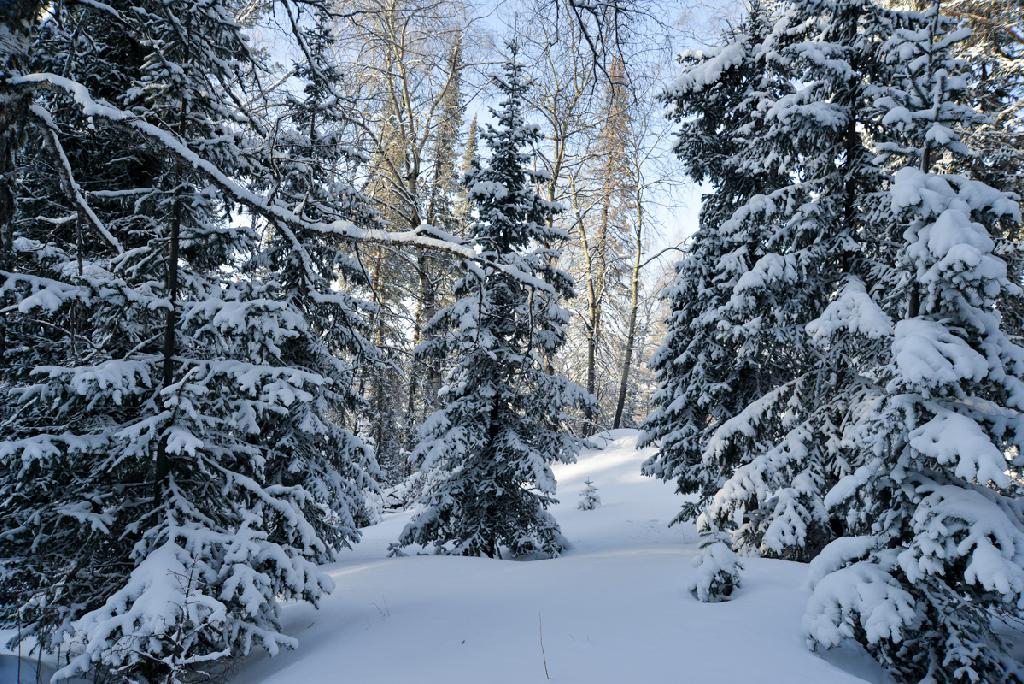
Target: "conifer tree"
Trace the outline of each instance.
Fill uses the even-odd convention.
[[[461,35],[456,35],[447,66],[448,77],[439,100],[439,112],[432,148],[432,161],[425,218],[426,223],[454,236],[462,233],[462,224],[455,208],[456,197],[459,191],[459,179],[455,168],[457,148],[464,108],[461,89],[463,64]],[[426,328],[442,304],[442,298],[450,294],[451,279],[445,279],[445,262],[420,249],[416,263],[418,290],[413,343],[416,346],[429,339],[430,333]],[[410,366],[409,379],[408,421],[417,425],[436,408],[441,381],[441,360],[416,356],[414,347],[414,363]],[[414,431],[410,431],[409,438],[414,441],[416,436]]]
[[[1019,4],[1011,0],[948,0],[940,6],[944,13],[961,20],[970,28],[972,34],[954,45],[955,56],[965,62],[971,86],[965,94],[966,99],[986,116],[986,120],[960,133],[976,153],[968,159],[961,160],[961,164],[970,168],[971,175],[999,189],[1024,196],[1024,122],[1021,115],[1024,108],[1024,22]],[[1011,237],[1019,240],[1019,234]]]
[[[580,499],[577,506],[578,510],[593,510],[600,506],[601,500],[597,492],[597,488],[589,476],[585,481],[585,488],[580,493]]]
[[[835,190],[846,168],[810,175],[818,185],[796,181],[796,159],[835,160],[842,138],[834,131],[840,118],[833,112],[800,107],[808,100],[831,98],[830,84],[808,77],[808,92],[797,95],[779,65],[801,64],[800,54],[782,56],[784,32],[772,30],[775,17],[766,6],[756,2],[744,24],[716,52],[690,56],[686,70],[669,93],[682,124],[676,150],[694,178],[713,182],[718,190],[706,200],[690,254],[679,264],[676,282],[668,291],[672,309],[666,341],[653,360],[660,385],[642,442],[658,443],[659,451],[645,466],[645,473],[676,481],[681,494],[697,493],[697,501],[686,504],[677,520],[697,518],[710,551],[732,531],[739,546],[747,550],[784,557],[808,557],[825,534],[822,508],[816,497],[820,475],[807,467],[817,465],[804,445],[812,442],[806,421],[818,415],[807,392],[815,384],[802,326],[817,315],[826,281],[814,279],[834,267],[829,249],[843,240],[836,225],[828,224]],[[717,598],[714,591],[697,590],[698,598]]]
[[[572,294],[570,278],[552,265],[564,233],[548,226],[547,219],[558,207],[537,196],[537,173],[531,170],[530,156],[538,139],[538,127],[526,121],[524,109],[525,78],[513,44],[510,59],[496,84],[504,97],[493,113],[497,123],[483,134],[492,156],[467,178],[468,194],[479,215],[471,227],[472,241],[489,262],[481,269],[470,269],[456,287],[457,301],[434,317],[437,337],[424,346],[424,354],[450,354],[454,365],[442,390],[443,407],[426,420],[414,456],[426,474],[421,508],[401,534],[399,544],[433,544],[438,551],[494,557],[506,546],[514,556],[534,552],[557,555],[566,545],[558,526],[546,509],[554,502],[555,486],[551,463],[573,461],[581,443],[561,426],[565,407],[584,405],[586,394],[564,377],[544,371],[544,355],[553,355],[563,343],[567,314],[558,301]],[[510,277],[496,265],[512,266],[537,278],[532,288]]]
[[[705,529],[700,538],[700,553],[694,560],[695,576],[690,586],[691,593],[701,602],[718,602],[730,600],[735,592],[741,585],[741,577],[742,565],[732,547],[730,535],[719,530]]]
[[[464,236],[471,222],[471,216],[472,206],[464,182],[466,177],[478,169],[480,162],[477,149],[478,141],[478,129],[477,118],[475,113],[469,123],[462,155],[459,165],[459,181],[454,210],[458,229],[454,234],[458,236]]]
[[[967,64],[970,87],[965,93],[966,98],[987,120],[958,132],[975,153],[957,160],[957,172],[982,181],[998,189],[1024,197],[1024,14],[1015,0],[949,0],[941,6],[943,12],[961,20],[971,31],[971,36],[955,44],[954,55]],[[997,241],[997,253],[1006,261],[1011,272],[1019,279],[1024,271],[1024,255],[1018,245],[1022,242],[1024,226],[1010,225],[1008,234],[993,236]],[[1000,302],[1007,329],[1018,335],[1024,328],[1024,304],[1018,298],[1006,297]]]
[[[710,244],[729,239],[733,248],[718,263],[710,261],[711,281],[726,285],[719,304],[710,310],[686,311],[694,295],[682,295],[681,320],[688,326],[705,325],[713,342],[699,341],[696,352],[726,348],[709,369],[730,381],[709,383],[702,365],[668,355],[674,366],[665,368],[664,407],[652,415],[650,438],[662,438],[661,453],[649,465],[649,472],[666,476],[665,465],[678,465],[677,438],[692,434],[689,478],[706,484],[702,527],[732,532],[738,548],[763,555],[806,560],[814,556],[842,525],[825,511],[824,497],[834,479],[848,468],[839,445],[852,393],[859,385],[859,362],[888,329],[889,320],[867,293],[879,265],[871,248],[860,243],[877,239],[877,188],[884,178],[864,137],[884,124],[874,103],[876,83],[885,83],[892,68],[876,47],[887,26],[887,12],[865,0],[827,2],[793,0],[769,17],[755,4],[749,21],[773,26],[753,48],[761,87],[752,95],[754,122],[712,129],[711,134],[745,150],[746,170],[754,170],[754,191],[739,199],[729,216],[709,226]],[[722,49],[721,63],[695,67],[685,80],[711,73],[710,86],[731,84],[727,67],[741,60],[745,44],[739,41]],[[716,416],[691,423],[668,417],[666,408],[683,416],[727,390]],[[722,183],[714,201],[732,200],[732,186]],[[687,395],[673,386],[676,382],[695,383]],[[830,330],[846,327],[852,335],[829,337]],[[683,272],[676,287],[689,287],[690,276]],[[709,104],[698,100],[693,106],[702,113]],[[692,129],[683,127],[683,142]],[[691,155],[704,154],[694,145]]]
[[[742,389],[758,370],[737,362],[736,341],[717,334],[717,311],[727,302],[738,279],[748,239],[743,233],[733,236],[721,227],[761,189],[773,185],[772,177],[754,174],[745,152],[763,129],[755,108],[766,86],[764,58],[758,51],[770,27],[768,14],[759,4],[754,6],[748,18],[723,47],[709,52],[684,54],[684,71],[667,92],[673,118],[681,123],[675,150],[694,181],[713,183],[719,190],[704,198],[699,225],[686,256],[677,264],[675,281],[663,294],[670,308],[665,339],[650,361],[660,385],[653,398],[654,409],[646,419],[639,447],[657,444],[658,452],[643,465],[645,474],[676,482],[678,494],[697,494],[697,502],[685,506],[676,521],[694,518],[717,490],[717,477],[709,477],[700,460],[711,429],[724,422],[743,407]],[[735,131],[731,136],[722,135],[722,130]]]
[[[366,272],[353,253],[353,244],[336,235],[313,229],[270,225],[262,248],[245,266],[246,275],[259,294],[285,303],[289,316],[300,322],[298,333],[281,349],[280,358],[286,365],[318,373],[326,382],[312,385],[307,400],[293,403],[285,414],[275,414],[260,430],[275,477],[315,493],[306,512],[311,523],[332,550],[346,547],[358,538],[357,525],[365,520],[362,491],[374,488],[381,474],[371,449],[348,429],[366,409],[362,398],[356,394],[356,367],[377,368],[382,364],[379,352],[367,338],[370,305],[364,300],[369,285]],[[379,227],[381,221],[351,182],[363,160],[351,145],[354,104],[341,92],[345,77],[333,53],[332,18],[329,3],[311,2],[297,7],[293,33],[302,55],[293,68],[295,80],[303,85],[301,93],[286,91],[281,118],[274,123],[279,138],[268,147],[271,157],[264,162],[276,172],[269,192],[301,218],[317,224],[344,221],[363,227]]]
[[[58,387],[49,400],[31,402],[22,392],[34,387],[38,393],[47,388],[46,376],[92,362],[124,358],[141,337],[159,328],[158,314],[144,310],[141,320],[112,314],[137,297],[132,287],[110,265],[126,248],[115,235],[139,231],[142,223],[122,206],[138,197],[117,198],[127,189],[146,189],[146,197],[155,195],[153,171],[162,166],[142,144],[124,154],[124,138],[101,126],[91,126],[56,97],[41,98],[21,93],[34,115],[20,121],[32,134],[15,140],[21,168],[8,176],[17,190],[9,207],[17,212],[4,226],[11,252],[0,282],[0,296],[21,308],[20,314],[4,311],[8,343],[0,386],[0,523],[4,527],[0,549],[0,591],[4,624],[23,623],[22,633],[50,646],[60,641],[62,628],[103,599],[125,572],[105,565],[110,556],[127,557],[131,548],[108,535],[117,510],[107,501],[120,480],[131,484],[146,497],[147,463],[130,478],[129,469],[113,468],[106,475],[90,458],[93,448],[100,459],[104,442],[113,440],[100,423],[93,428],[80,409],[85,401],[72,386]],[[58,55],[68,49],[71,33],[80,28],[96,36],[79,60],[71,61],[65,74],[108,98],[128,79],[137,78],[143,63],[111,38],[115,29],[107,15],[70,11],[58,4],[54,21],[42,22],[32,34],[33,50],[23,53],[22,71],[58,71]],[[105,410],[112,394],[124,399],[108,375],[96,373],[106,387],[92,400]],[[95,160],[120,153],[119,167],[96,164]],[[91,160],[95,167],[87,182],[75,180]],[[116,423],[121,413],[112,409],[105,422]],[[29,148],[28,138],[47,143]],[[85,191],[91,191],[92,204],[85,204]],[[96,197],[105,192],[115,199],[101,200]]]
[[[776,170],[790,180],[767,196],[767,209],[754,211],[776,222],[758,260],[740,282],[727,309],[739,332],[753,324],[762,354],[774,368],[763,393],[735,423],[717,430],[711,441],[716,450],[731,439],[749,440],[745,432],[752,424],[764,446],[732,474],[716,494],[708,513],[722,526],[742,515],[736,535],[742,547],[767,555],[809,560],[832,537],[836,521],[829,519],[822,500],[834,476],[846,467],[838,445],[853,389],[859,385],[859,362],[872,342],[884,336],[890,321],[866,294],[878,264],[873,258],[878,187],[885,178],[867,145],[872,134],[884,124],[874,104],[875,88],[891,79],[891,65],[876,47],[889,26],[886,12],[872,1],[846,0],[825,3],[799,0],[785,3],[772,34],[781,38],[765,45],[767,68],[776,80],[801,84],[791,92],[778,94],[765,104],[770,125],[765,136],[764,158],[781,160]],[[824,328],[844,327],[853,334],[822,342]]]
[[[682,493],[699,493],[705,536],[694,593],[704,601],[731,594],[738,568],[726,542],[763,554],[809,559],[835,534],[811,566],[814,588],[805,623],[811,644],[829,646],[854,637],[901,681],[1020,681],[1020,668],[993,627],[993,619],[1019,619],[1022,602],[1021,512],[1014,499],[1020,475],[1011,457],[1020,449],[1021,351],[1006,334],[1000,310],[1021,295],[995,240],[1014,231],[1021,217],[1012,197],[964,175],[977,169],[963,140],[984,123],[964,95],[972,74],[953,55],[968,34],[940,14],[937,0],[901,12],[860,0],[782,2],[752,60],[764,84],[748,110],[734,105],[728,112],[748,116],[736,127],[712,107],[724,97],[744,94],[731,80],[744,60],[746,42],[735,41],[688,69],[673,93],[683,120],[679,149],[690,168],[723,147],[749,141],[751,168],[769,172],[718,221],[705,220],[712,208],[735,197],[732,184],[722,179],[704,211],[697,244],[679,269],[667,344],[655,359],[662,386],[645,440],[660,440],[660,453],[646,465],[649,473],[678,480]],[[701,282],[725,285],[717,300],[696,295]],[[728,349],[710,365],[694,352]],[[696,134],[709,112],[717,114],[704,139]],[[735,252],[721,247],[744,225]],[[697,413],[707,404],[720,414]],[[986,181],[997,167],[985,164]]]
[[[885,187],[879,224],[882,252],[873,297],[894,323],[875,356],[864,359],[861,390],[854,396],[841,444],[849,466],[825,497],[825,504],[843,516],[847,534],[826,547],[811,569],[814,590],[804,622],[811,644],[829,647],[846,638],[855,638],[902,681],[966,682],[1023,680],[1022,667],[995,625],[1001,619],[1020,620],[1024,601],[1024,528],[1019,501],[1020,463],[1010,457],[1020,451],[1024,381],[1024,350],[1009,340],[1000,313],[1001,299],[1020,297],[1020,288],[995,250],[995,238],[1021,219],[1014,197],[954,172],[969,150],[958,134],[984,122],[967,102],[968,74],[952,52],[967,33],[942,14],[937,0],[916,11],[891,12],[891,29],[879,46],[895,73],[876,89],[876,103],[885,125],[875,145],[892,174]]]
[[[191,668],[260,645],[272,652],[295,641],[280,632],[277,616],[281,597],[317,602],[332,582],[316,567],[357,536],[353,518],[374,470],[370,452],[336,423],[352,378],[348,360],[363,350],[357,302],[332,290],[337,276],[359,272],[331,233],[296,234],[301,218],[270,227],[262,220],[229,222],[235,203],[222,190],[233,176],[262,186],[276,183],[277,200],[321,225],[338,215],[361,221],[357,197],[322,172],[333,165],[322,131],[331,100],[316,77],[299,73],[311,86],[271,144],[288,148],[291,158],[276,178],[250,135],[267,133],[261,121],[238,105],[248,95],[255,97],[258,62],[249,51],[230,1],[157,0],[106,5],[55,4],[53,20],[42,24],[35,78],[56,92],[37,94],[31,123],[48,149],[27,146],[16,239],[19,268],[5,275],[2,289],[17,301],[13,318],[17,349],[1,395],[7,411],[0,426],[0,592],[5,620],[50,649],[59,646],[71,657],[61,676],[94,671],[124,678],[177,681]],[[201,151],[206,166],[185,164],[166,147]],[[62,179],[63,196],[46,195],[46,175]],[[80,51],[79,35],[89,35],[90,51]],[[119,126],[128,111],[136,128]],[[330,210],[325,199],[346,197]]]

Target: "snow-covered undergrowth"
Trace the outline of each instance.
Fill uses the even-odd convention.
[[[886,681],[867,656],[852,649],[829,653],[826,660],[807,650],[800,626],[807,597],[805,564],[744,558],[744,583],[732,602],[701,604],[688,593],[697,538],[692,526],[666,527],[681,503],[671,486],[640,476],[640,464],[647,454],[635,449],[636,432],[620,431],[607,434],[605,449],[585,451],[575,465],[555,467],[561,503],[552,510],[573,546],[558,559],[523,562],[428,555],[387,558],[387,546],[397,538],[410,514],[393,514],[364,531],[364,540],[330,569],[337,588],[318,611],[306,605],[289,606],[285,611],[286,632],[299,640],[299,648],[270,658],[262,654],[239,665],[233,682],[252,684],[312,684],[316,682],[490,684],[548,681],[569,683],[686,682],[745,684],[823,684]],[[577,510],[578,499],[588,475],[597,488],[602,504],[594,510]]]

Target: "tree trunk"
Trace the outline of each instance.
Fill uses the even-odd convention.
[[[179,285],[178,272],[180,249],[180,233],[183,212],[180,185],[181,181],[180,174],[176,174],[179,187],[174,200],[171,219],[165,280],[165,287],[169,303],[165,318],[162,355],[162,387],[166,389],[174,383],[176,370],[175,359],[177,352],[176,330],[178,318],[177,306]],[[163,486],[170,473],[170,460],[167,454],[167,445],[168,435],[164,434],[159,443],[155,469],[154,496],[157,503],[161,502]]]
[[[165,277],[165,288],[168,300],[168,308],[165,318],[165,323],[162,356],[162,387],[165,389],[173,384],[175,380],[177,345],[176,331],[178,319],[177,305],[179,292],[179,279],[180,235],[183,218],[183,208],[182,185],[185,168],[179,163],[174,174],[175,189],[168,243],[168,253]],[[158,506],[162,497],[162,488],[170,473],[170,460],[167,454],[167,445],[168,435],[164,434],[160,439],[155,467],[154,498]],[[184,137],[187,114],[187,103],[183,98],[179,108],[178,133],[180,137]]]
[[[920,315],[921,305],[921,295],[920,286],[916,279],[911,283],[906,318],[914,318]],[[925,138],[920,153],[920,170],[926,174],[930,173],[932,162],[932,152],[930,142]],[[934,0],[935,10],[929,41],[933,41],[938,31],[939,5],[938,0]],[[934,94],[932,111],[938,112],[940,105],[940,92],[937,88]],[[933,68],[931,62],[931,53],[929,52],[928,76],[933,75]]]
[[[591,259],[587,260],[590,271],[588,278],[590,285],[588,290],[587,391],[596,400],[597,396],[596,381],[597,377],[596,366],[597,355],[601,336],[601,320],[603,295],[606,285],[608,234],[611,197],[606,189],[597,238],[598,257],[595,265]],[[596,402],[586,408],[587,420],[594,421],[594,407],[600,405]]]
[[[424,281],[421,285],[421,295],[423,299],[423,319],[421,331],[421,338],[428,339],[425,327],[437,312],[437,283],[432,276],[434,261],[427,255],[424,265]],[[423,389],[424,417],[433,411],[436,406],[441,384],[441,376],[438,359],[429,357],[424,362],[425,383]]]
[[[428,302],[430,298],[430,257],[420,248],[416,253],[417,286],[418,293],[413,321],[412,349],[413,353],[408,369],[409,376],[406,412],[406,437],[407,445],[410,449],[416,442],[416,432],[419,421],[416,408],[417,399],[420,392],[420,375],[426,373],[426,365],[418,361],[415,356],[415,350],[423,340],[425,324],[432,314],[428,312]],[[421,221],[417,202],[419,166],[418,156],[413,153],[414,162],[407,179],[407,190],[409,201],[409,223],[412,230],[418,229]],[[429,223],[433,221],[434,207],[431,199],[427,218]]]
[[[630,310],[628,320],[626,345],[620,378],[616,406],[613,423],[613,429],[619,429],[622,424],[622,419],[629,378],[631,370],[639,302],[639,278],[641,266],[643,219],[643,208],[638,206],[635,251],[630,283]]]
[[[416,410],[417,395],[422,395],[424,416],[429,413],[435,402],[440,383],[438,370],[435,363],[429,360],[419,361],[414,358],[411,367],[409,382],[407,408],[410,425],[414,426],[421,422]],[[433,261],[421,248],[417,254],[418,288],[418,300],[414,319],[413,342],[413,352],[426,339],[425,326],[436,313],[436,289],[432,277]],[[420,375],[422,375],[422,391],[420,391]],[[415,429],[410,431],[414,441]]]
[[[591,396],[596,398],[596,356],[599,331],[600,313],[599,265],[595,265],[595,261],[585,223],[577,207],[581,253],[584,259],[587,301],[587,315],[585,323],[587,338],[587,372],[586,389]],[[588,424],[585,429],[592,432],[594,416],[594,404],[588,403],[584,410],[584,416]],[[570,179],[570,189],[573,194],[573,204],[578,206],[575,183]]]
[[[599,332],[600,304],[596,298],[591,296],[588,300],[587,345],[587,392],[596,399],[596,360]],[[594,404],[588,404],[586,410],[586,416],[588,420],[594,420]]]

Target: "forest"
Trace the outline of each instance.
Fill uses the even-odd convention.
[[[0,682],[434,683],[643,682],[952,684],[1024,682],[1024,34],[1019,0],[0,0]]]

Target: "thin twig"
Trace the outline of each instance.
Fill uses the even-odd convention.
[[[541,613],[538,611],[538,621],[539,639],[543,665],[546,679],[549,680],[551,679],[549,672],[543,638],[543,630]]]
[[[670,251],[677,251],[684,254],[687,253],[683,246],[684,242],[677,245],[666,247],[645,260],[640,264],[640,268],[642,269],[655,260]]]

